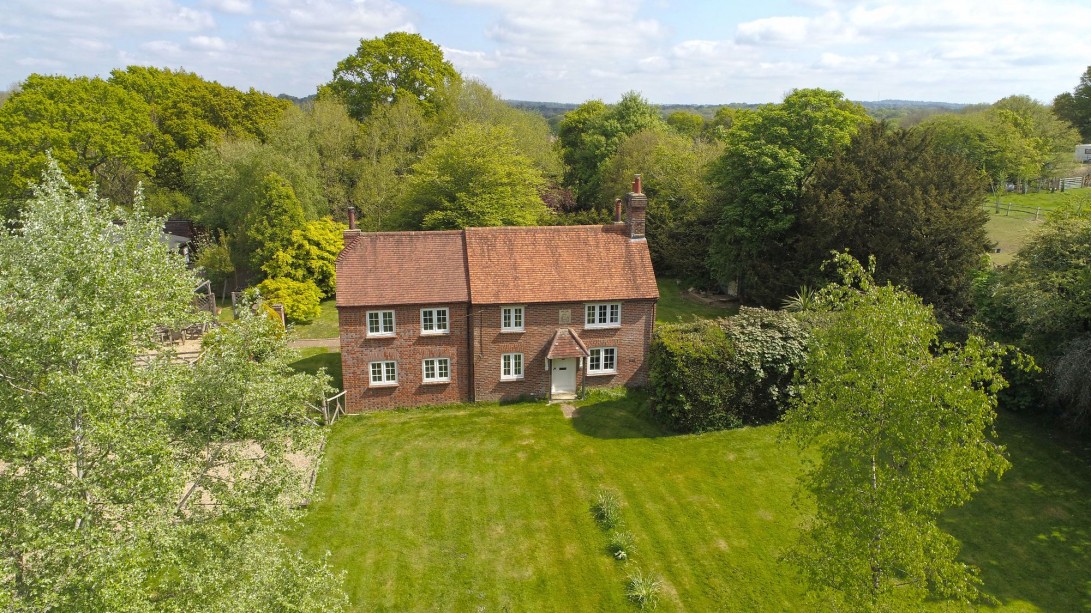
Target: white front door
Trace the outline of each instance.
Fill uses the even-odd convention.
[[[568,358],[564,359],[556,359],[552,360],[551,396],[570,396],[574,397],[576,393],[576,381],[577,359],[573,358]]]

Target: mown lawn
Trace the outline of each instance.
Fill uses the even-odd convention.
[[[989,215],[989,220],[986,227],[990,237],[1000,249],[1000,253],[990,254],[991,261],[997,265],[1008,264],[1050,212],[1069,206],[1079,207],[1082,202],[1083,210],[1091,209],[1091,188],[1078,188],[1055,193],[1007,194],[1001,195],[1001,204],[997,213],[994,197],[990,196],[984,206]],[[1034,215],[1040,208],[1040,213],[1037,220]]]
[[[300,359],[290,365],[297,370],[304,372],[315,373],[321,368],[325,368],[327,373],[332,377],[332,385],[338,390],[343,390],[341,353],[321,347],[312,347],[299,349]]]
[[[662,323],[673,323],[734,315],[738,312],[738,304],[734,303],[725,307],[708,305],[688,298],[683,295],[684,287],[675,279],[657,278],[657,284],[660,296],[657,306],[657,312],[656,321]]]
[[[330,551],[332,565],[347,572],[346,587],[358,611],[634,611],[624,597],[625,576],[637,569],[660,576],[663,582],[661,611],[785,611],[805,609],[802,590],[794,573],[777,561],[802,518],[791,502],[801,460],[792,447],[778,441],[776,425],[700,435],[671,436],[646,419],[640,394],[622,398],[597,397],[582,402],[573,419],[566,419],[558,406],[539,403],[461,406],[394,411],[344,418],[333,427],[312,507],[301,529],[288,538],[312,557]],[[982,566],[986,591],[1001,601],[1003,611],[1076,611],[1091,608],[1091,467],[1082,456],[1064,451],[1048,434],[1017,418],[1004,418],[1000,429],[1016,467],[998,483],[989,485],[969,507],[950,514],[944,525],[965,544],[965,558]],[[590,504],[599,487],[615,489],[624,503],[622,515],[637,544],[629,562],[616,562],[606,552],[606,536],[591,517]]]

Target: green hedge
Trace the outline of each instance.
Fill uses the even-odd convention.
[[[685,432],[700,432],[775,421],[786,407],[790,384],[795,370],[801,367],[806,355],[807,332],[804,326],[789,313],[744,307],[736,317],[690,323],[658,325],[651,345],[650,358],[651,403],[654,415],[673,429]]]

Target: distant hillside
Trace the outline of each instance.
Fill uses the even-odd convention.
[[[965,104],[927,101],[893,100],[882,100],[878,101],[858,101],[868,112],[872,116],[878,119],[901,120],[905,118],[913,118],[917,120],[926,116],[946,112],[956,112],[968,106]],[[539,113],[554,125],[566,113],[578,107],[578,104],[519,100],[505,100],[509,104],[517,108]],[[696,113],[710,120],[721,106],[736,108],[755,108],[762,105],[746,103],[728,103],[721,105],[666,104],[659,106],[665,115],[679,111]]]

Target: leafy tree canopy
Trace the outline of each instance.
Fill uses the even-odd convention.
[[[984,184],[979,172],[966,160],[945,152],[932,141],[928,132],[893,129],[883,122],[864,126],[845,150],[819,162],[801,200],[797,227],[792,231],[798,235],[798,260],[789,267],[798,275],[795,285],[814,284],[821,278],[820,263],[831,251],[847,249],[858,257],[874,257],[879,265],[880,281],[890,281],[914,292],[949,316],[963,315],[970,305],[970,283],[990,242],[985,229],[988,215],[981,206]]]
[[[755,110],[736,114],[731,128],[726,135],[726,149],[708,177],[717,189],[721,210],[719,226],[713,237],[710,267],[718,280],[726,286],[738,281],[740,293],[760,302],[770,303],[794,288],[784,277],[790,230],[795,222],[799,201],[818,161],[846,147],[861,125],[869,121],[862,107],[845,99],[841,92],[818,89],[804,89],[791,91],[781,104],[765,105]]]
[[[110,82],[141,97],[149,106],[157,131],[153,144],[156,157],[155,172],[156,184],[166,189],[185,190],[183,169],[197,151],[225,136],[264,138],[267,131],[291,103],[252,89],[246,93],[182,70],[136,66],[111,71]]]
[[[74,185],[82,189],[97,181],[102,192],[120,202],[130,202],[137,182],[151,173],[155,159],[150,149],[155,130],[150,118],[150,109],[140,97],[99,78],[52,76],[30,75],[0,108],[0,200],[6,201],[7,216],[13,216],[17,208],[16,201],[30,197],[31,189],[47,166],[47,152],[52,152],[53,158]]]
[[[379,105],[389,105],[401,96],[414,99],[430,114],[439,111],[449,88],[460,80],[460,76],[451,64],[445,60],[441,48],[417,34],[401,32],[391,32],[380,38],[362,40],[355,53],[340,61],[334,71],[332,80],[320,88],[320,94],[334,95],[345,103],[351,116],[361,121],[371,115]]]
[[[913,295],[890,285],[876,285],[870,273],[845,253],[834,259],[843,281],[822,290],[817,298],[819,323],[812,337],[798,396],[784,418],[785,434],[804,448],[816,448],[820,457],[802,481],[816,503],[815,518],[789,556],[815,593],[846,610],[909,610],[929,596],[969,602],[977,599],[980,582],[973,568],[958,560],[959,542],[939,528],[938,521],[943,511],[966,503],[988,477],[1001,474],[1009,465],[994,437],[996,394],[1006,384],[999,372],[1000,353],[974,336],[963,346],[939,345],[939,327],[930,309]]]
[[[276,253],[290,250],[292,242],[292,232],[304,226],[305,218],[302,207],[289,182],[275,173],[269,173],[262,181],[260,198],[251,212],[247,224],[247,237],[252,245],[252,254],[254,266],[259,268],[274,257]]]
[[[538,191],[545,185],[542,175],[527,158],[519,153],[508,128],[468,123],[437,141],[413,168],[413,174],[408,180],[401,204],[399,227],[405,229],[452,229],[468,227],[515,225],[534,225],[541,222],[547,213]]]
[[[0,609],[13,610],[146,611],[240,611],[281,609],[285,602],[311,610],[337,610],[346,603],[337,586],[312,580],[331,571],[288,550],[278,532],[298,517],[288,503],[300,500],[303,477],[287,456],[316,444],[319,431],[309,423],[307,405],[328,389],[328,377],[296,373],[288,365],[292,357],[283,339],[273,334],[268,321],[241,313],[240,323],[222,328],[206,340],[203,356],[193,365],[171,362],[166,354],[145,355],[157,347],[157,327],[193,323],[190,305],[196,280],[180,257],[169,252],[160,239],[161,220],[110,206],[95,196],[78,197],[54,163],[25,209],[17,231],[0,230],[0,356],[0,584]]]
[[[1072,92],[1064,92],[1053,99],[1053,111],[1057,116],[1073,125],[1079,132],[1083,143],[1091,143],[1091,65],[1081,76],[1079,82]]]
[[[604,193],[602,166],[617,149],[624,138],[648,129],[664,129],[666,125],[658,108],[652,105],[636,92],[631,91],[625,94],[617,104],[608,106],[598,100],[588,101],[565,115],[559,126],[559,141],[565,166],[565,185],[574,190],[580,206],[607,208],[613,201],[612,195]]]

